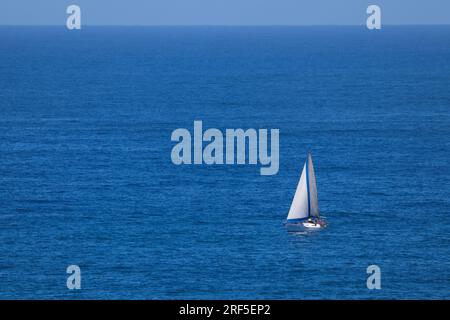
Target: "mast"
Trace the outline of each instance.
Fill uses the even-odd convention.
[[[306,163],[306,183],[307,191],[308,209],[308,217],[312,216],[311,215],[311,211],[310,196],[309,176],[309,157],[310,153],[308,153]]]

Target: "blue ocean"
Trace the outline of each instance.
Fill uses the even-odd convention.
[[[450,299],[450,26],[387,26],[374,32],[362,27],[87,27],[72,32],[63,27],[0,27],[0,299]],[[173,129],[186,128],[192,132],[195,120],[203,121],[203,128],[280,129],[280,167],[277,175],[262,176],[258,165],[173,165],[171,158]],[[284,224],[308,151],[313,155],[321,214],[327,218],[328,227],[316,232],[288,233]],[[78,265],[81,270],[81,290],[69,290],[66,285],[68,265]],[[366,285],[368,265],[381,267],[381,289],[369,290]]]

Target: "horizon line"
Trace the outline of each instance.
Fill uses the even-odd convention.
[[[366,24],[82,24],[82,27],[357,27],[366,26]],[[66,27],[66,24],[0,24],[0,27]],[[385,26],[389,27],[406,26],[450,26],[450,23],[418,23],[414,24],[383,24],[382,28]]]

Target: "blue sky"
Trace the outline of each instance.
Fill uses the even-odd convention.
[[[382,10],[382,24],[450,24],[450,0],[375,0],[371,1],[361,0],[207,0],[43,0],[0,0],[0,25],[65,25],[66,16],[65,9],[69,4],[76,4],[80,6],[82,11],[82,24],[87,25],[359,25],[364,24],[367,16],[365,10],[369,4],[378,4]]]

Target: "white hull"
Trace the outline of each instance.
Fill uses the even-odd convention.
[[[324,227],[322,226],[321,225],[317,223],[317,224],[315,223],[306,222],[302,223],[305,228],[312,229],[319,229]]]
[[[316,223],[307,221],[303,222],[299,222],[293,223],[286,222],[286,226],[287,230],[291,232],[295,232],[309,230],[318,230],[323,229],[327,226],[324,220],[320,220],[320,221]]]

